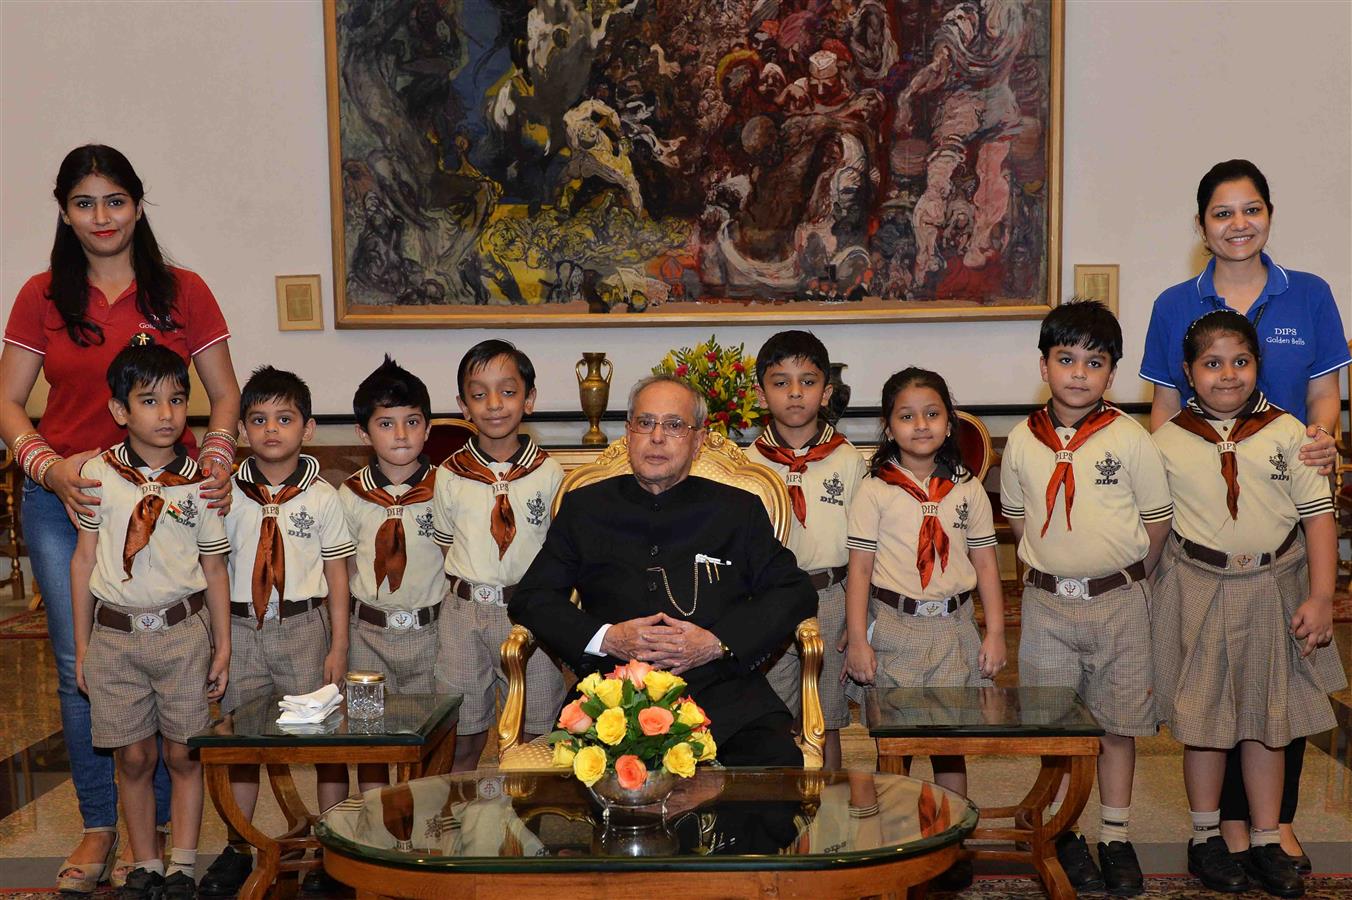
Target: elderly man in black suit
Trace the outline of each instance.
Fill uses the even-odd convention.
[[[761,500],[748,492],[689,474],[703,437],[705,401],[688,383],[669,375],[643,378],[631,391],[627,424],[632,475],[623,475],[567,493],[541,550],[510,601],[509,614],[581,677],[635,659],[681,674],[711,721],[719,759],[726,765],[799,766],[803,759],[791,735],[793,718],[756,667],[791,638],[799,621],[816,614],[816,593],[791,552],[777,541]],[[580,609],[568,599],[574,587],[580,592]]]

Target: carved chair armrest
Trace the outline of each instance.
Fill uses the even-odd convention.
[[[825,732],[824,717],[820,701],[819,681],[823,663],[824,646],[818,621],[814,617],[803,620],[796,629],[796,638],[799,648],[801,667],[801,685],[802,745],[805,768],[818,769],[822,766]]]
[[[526,664],[535,647],[535,641],[529,630],[520,625],[514,625],[501,647],[500,654],[502,667],[508,678],[508,690],[498,725],[499,751],[500,755],[519,744],[522,736],[525,696],[525,682]]]

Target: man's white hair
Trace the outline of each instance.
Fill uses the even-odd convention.
[[[666,383],[676,385],[688,392],[691,398],[693,417],[691,424],[702,429],[708,412],[707,403],[704,397],[689,381],[672,374],[653,374],[640,379],[631,389],[628,400],[627,413],[631,420],[634,415],[637,398],[644,389],[656,384]]]

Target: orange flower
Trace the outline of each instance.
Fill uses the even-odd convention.
[[[662,707],[652,706],[641,710],[637,717],[641,730],[645,736],[656,736],[668,733],[674,721],[673,713]]]
[[[625,790],[633,790],[642,786],[647,779],[648,771],[645,765],[637,755],[627,754],[617,758],[614,765],[618,782]]]
[[[581,710],[581,697],[567,705],[562,711],[558,723],[559,727],[573,734],[583,734],[593,725],[593,719]]]

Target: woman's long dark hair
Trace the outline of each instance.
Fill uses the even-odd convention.
[[[87,256],[74,230],[59,213],[50,260],[51,281],[47,296],[55,305],[73,342],[80,346],[103,343],[103,330],[87,317],[89,294]],[[159,331],[173,331],[181,326],[173,318],[173,309],[177,294],[177,280],[164,259],[147,218],[143,215],[134,227],[131,251],[136,287],[136,308]],[[127,158],[114,148],[102,145],[85,145],[72,150],[63,160],[58,173],[53,194],[63,214],[72,191],[80,181],[90,175],[99,175],[126,191],[135,204],[140,204],[144,195],[143,184]]]
[[[904,389],[915,386],[932,389],[942,400],[948,417],[949,431],[935,457],[937,463],[948,468],[960,482],[971,477],[964,467],[958,442],[957,431],[959,424],[958,415],[945,379],[939,373],[917,367],[909,367],[890,376],[884,384],[882,394],[883,425],[880,434],[878,447],[869,463],[870,474],[876,476],[888,462],[895,460],[900,461],[900,449],[896,441],[887,435],[887,424],[899,395]]]

